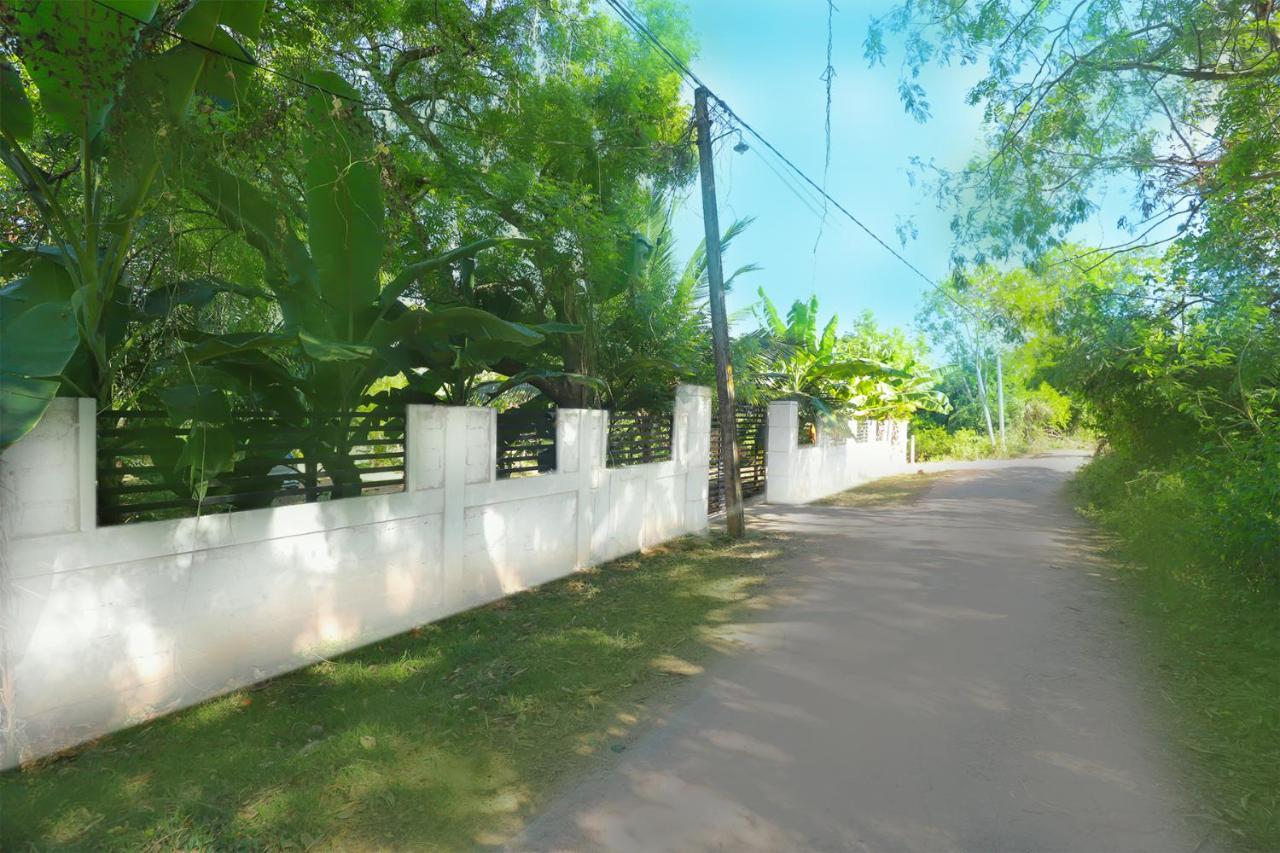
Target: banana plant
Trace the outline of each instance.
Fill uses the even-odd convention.
[[[758,382],[773,399],[795,399],[815,416],[833,422],[838,415],[849,417],[906,417],[916,410],[945,411],[950,407],[944,394],[933,389],[936,379],[932,372],[914,363],[896,365],[874,359],[849,356],[841,352],[836,314],[819,330],[817,296],[805,301],[795,300],[784,320],[761,287],[759,311],[763,327],[754,341],[759,353],[752,366]]]
[[[26,272],[0,290],[0,451],[33,428],[59,390],[109,401],[113,383],[111,353],[125,330],[128,286],[127,264],[139,224],[163,188],[163,172],[176,132],[202,93],[224,93],[238,85],[228,53],[251,59],[243,43],[257,39],[265,0],[193,0],[171,28],[181,41],[161,54],[139,50],[139,36],[156,15],[158,0],[36,0],[12,7],[18,53],[26,80],[16,65],[0,62],[0,161],[15,176],[37,212],[51,241],[47,246],[7,247],[5,260]],[[72,135],[78,147],[78,192],[68,192],[37,164],[28,149],[36,123],[27,89],[38,90],[41,113],[51,130]]]
[[[532,242],[519,237],[485,238],[440,255],[417,259],[394,271],[384,269],[385,241],[381,187],[372,133],[353,89],[337,74],[325,71],[308,74],[303,149],[306,220],[304,242],[286,210],[252,180],[209,163],[189,186],[217,218],[263,256],[265,292],[278,306],[282,325],[277,329],[207,338],[194,346],[187,358],[205,372],[184,383],[178,370],[165,393],[195,400],[208,388],[215,398],[237,389],[234,384],[249,366],[260,372],[256,404],[273,411],[347,412],[376,401],[369,389],[382,377],[404,373],[412,388],[431,398],[440,385],[440,374],[450,368],[482,371],[485,365],[543,342],[544,332],[466,305],[431,309],[406,297],[414,283],[457,266],[473,267],[475,255],[499,244],[527,245]],[[308,442],[335,483],[335,495],[359,492],[359,475],[349,457],[355,438],[340,425],[309,434]],[[227,434],[201,447],[206,463],[213,455],[223,471],[232,462],[229,428],[215,420],[213,434]],[[291,381],[270,381],[270,376],[288,373],[272,356],[283,349],[294,355]]]
[[[57,392],[97,397],[108,408],[114,384],[112,356],[131,321],[152,321],[165,304],[205,305],[221,291],[274,300],[283,321],[278,328],[221,337],[183,329],[186,347],[167,370],[157,370],[140,396],[165,407],[174,423],[190,426],[186,441],[155,448],[201,496],[212,477],[245,463],[243,443],[231,435],[232,399],[281,414],[351,410],[374,379],[400,368],[420,371],[430,366],[423,353],[465,339],[483,342],[493,353],[540,343],[542,333],[470,308],[424,312],[401,298],[421,276],[450,267],[503,240],[482,240],[441,256],[418,259],[393,276],[384,275],[383,205],[369,129],[349,86],[334,73],[313,74],[305,107],[306,242],[299,238],[285,211],[253,183],[212,164],[184,173],[185,185],[262,254],[268,271],[263,287],[208,279],[173,283],[147,294],[140,309],[126,270],[136,231],[165,187],[166,159],[181,148],[194,105],[232,104],[250,77],[228,54],[253,60],[245,45],[258,35],[264,3],[259,0],[193,0],[170,28],[180,43],[158,54],[139,49],[139,36],[156,15],[156,0],[45,0],[14,11],[22,67],[0,64],[0,160],[17,177],[51,236],[49,245],[4,248],[0,274],[12,280],[0,290],[0,450],[31,430]],[[73,134],[79,145],[79,194],[62,191],[27,152],[36,121],[28,91],[38,91],[41,114],[50,128]],[[344,451],[351,438],[342,430],[320,442],[336,480],[354,481]]]

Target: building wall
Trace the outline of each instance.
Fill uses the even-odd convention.
[[[799,430],[798,403],[791,401],[770,403],[768,414],[767,474],[766,502],[776,504],[803,504],[840,492],[877,478],[906,470],[908,437],[906,421],[872,421],[865,424],[865,441],[857,441],[859,423],[850,420],[848,427],[853,437],[843,440],[819,423],[816,443],[802,447],[798,444]]]
[[[607,412],[561,409],[557,418],[557,472],[510,480],[495,480],[496,412],[490,409],[410,406],[406,425],[407,485],[404,493],[98,528],[96,524],[93,400],[58,400],[34,431],[0,457],[0,597],[4,666],[11,679],[12,745],[0,758],[0,769],[287,671],[684,534],[705,532],[711,394],[704,388],[683,385],[677,390],[672,461],[618,469],[606,469]]]

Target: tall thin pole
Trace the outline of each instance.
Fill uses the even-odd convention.
[[[1004,390],[1002,363],[1002,354],[998,348],[996,354],[997,382],[997,392],[999,416],[999,430],[1001,449],[1003,451],[1007,451],[1007,447],[1005,429],[1005,413]]]
[[[718,413],[721,435],[720,448],[728,534],[735,538],[743,536],[745,529],[736,435],[735,398],[724,295],[723,273],[713,164],[707,90],[700,86],[695,92],[695,118],[699,153],[707,267],[714,356],[716,366]]]
[[[983,365],[983,354],[981,349],[980,340],[975,332],[974,340],[975,344],[975,367],[978,390],[990,442],[993,449],[997,448],[997,439],[992,423],[989,401],[989,396],[984,376]]]

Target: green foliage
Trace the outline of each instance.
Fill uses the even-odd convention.
[[[1248,445],[1177,457],[1153,468],[1123,450],[1104,455],[1081,481],[1081,501],[1095,510],[1107,525],[1121,531],[1134,548],[1156,564],[1178,571],[1211,571],[1224,578],[1235,576],[1252,589],[1280,589],[1276,568],[1280,563],[1280,443],[1271,438]]]
[[[1061,433],[1069,426],[1073,415],[1073,405],[1071,399],[1043,380],[1036,388],[1027,392],[1023,398],[1021,420],[1025,437],[1029,439],[1040,433]]]
[[[832,421],[844,418],[906,418],[918,411],[946,412],[949,404],[945,396],[934,389],[934,374],[923,365],[920,347],[907,345],[901,333],[881,333],[867,317],[862,318],[858,333],[841,338],[838,333],[838,317],[834,315],[823,325],[818,321],[818,298],[812,295],[808,301],[795,300],[784,320],[761,287],[758,316],[763,327],[746,341],[752,352],[753,393],[768,399],[791,399],[799,401],[806,412]]]
[[[1275,517],[1280,476],[1280,455],[1274,446],[1259,449],[1253,458],[1185,458],[1160,469],[1147,468],[1124,452],[1103,453],[1075,481],[1076,497],[1084,512],[1115,533],[1114,548],[1126,568],[1123,575],[1159,668],[1176,727],[1174,737],[1200,781],[1197,797],[1205,812],[1244,849],[1271,850],[1280,845],[1280,711],[1273,698],[1280,692],[1280,586],[1273,570],[1280,545]]]
[[[916,458],[921,461],[942,460],[973,460],[986,458],[992,455],[992,449],[985,437],[972,429],[962,428],[950,432],[943,426],[925,423],[915,426],[912,432],[916,441]]]
[[[626,287],[601,307],[597,345],[598,372],[606,386],[606,399],[611,408],[626,410],[669,406],[676,382],[689,380],[714,385],[710,349],[709,298],[705,241],[701,241],[682,266],[675,257],[675,236],[673,232],[673,202],[654,197],[634,232],[634,249],[624,268],[627,276]],[[737,220],[726,229],[720,241],[721,252],[727,255],[736,241],[750,225],[751,220]],[[756,270],[752,264],[736,269],[726,280],[726,288],[731,290],[737,277]]]
[[[102,130],[116,98],[119,78],[132,66],[134,47],[144,22],[150,22],[158,7],[158,0],[110,0],[97,4],[90,0],[71,0],[57,3],[36,3],[16,11],[16,33],[23,46],[24,64],[40,92],[41,108],[57,130],[93,139]]]
[[[244,409],[283,415],[415,401],[482,402],[499,393],[540,393],[564,405],[668,399],[675,380],[703,373],[698,272],[666,276],[659,256],[670,251],[669,227],[651,228],[652,201],[691,176],[685,107],[676,74],[613,18],[581,5],[522,0],[504,3],[313,4],[265,11],[263,2],[76,2],[25,4],[0,12],[11,38],[0,75],[5,104],[0,123],[4,232],[16,241],[0,248],[2,322],[23,332],[8,336],[0,384],[1,448],[31,429],[55,393],[96,396],[101,408],[157,404],[192,432],[185,455],[170,454],[196,493],[231,463],[223,437]],[[651,22],[681,53],[690,50],[683,18],[673,6],[645,3]],[[342,467],[342,438],[325,436],[327,470]],[[364,113],[368,102],[387,103],[392,110],[375,124]],[[256,55],[287,74],[269,76],[253,68]]]
[[[453,0],[405,6],[377,40],[366,39],[365,9],[348,13],[326,8],[340,28],[351,26],[342,48],[397,117],[385,136],[397,162],[399,189],[413,199],[408,236],[429,242],[440,238],[419,222],[466,240],[472,235],[518,232],[539,242],[528,256],[498,251],[463,278],[422,284],[418,292],[426,302],[457,302],[482,308],[535,328],[551,322],[581,329],[579,334],[551,334],[542,345],[493,365],[498,375],[521,378],[560,406],[581,406],[652,393],[620,368],[618,355],[652,344],[638,323],[616,323],[622,313],[649,300],[637,275],[643,265],[645,221],[652,201],[692,176],[686,105],[680,99],[680,76],[612,17],[576,4],[525,2],[481,5]],[[652,320],[672,323],[657,336],[673,349],[644,352],[661,364],[665,381],[692,368],[680,348],[695,307],[687,301],[677,316],[661,311]],[[640,9],[659,36],[679,54],[689,55],[689,37],[683,16],[668,2],[645,2]],[[611,332],[640,335],[616,348]]]
[[[982,68],[966,99],[984,111],[987,148],[959,173],[942,175],[937,189],[957,207],[953,225],[961,256],[1006,256],[1021,249],[1030,260],[1070,239],[1073,229],[1098,212],[1097,198],[1110,186],[1133,187],[1136,216],[1125,221],[1136,244],[1162,239],[1157,228],[1166,221],[1181,223],[1211,242],[1261,259],[1258,236],[1277,237],[1277,196],[1273,172],[1280,141],[1274,125],[1280,102],[1280,28],[1273,3],[1232,2],[1208,5],[1197,0],[1160,0],[1133,5],[1104,0],[1027,0],[991,5],[928,0],[900,4],[872,26],[865,47],[871,63],[887,59],[886,29],[903,34],[903,108],[920,119],[927,118],[927,97],[917,80],[924,65],[963,62]]]
[[[34,141],[30,103],[16,69],[7,62],[3,74],[7,114],[12,103],[15,117],[0,125],[0,158],[36,210],[42,232],[55,242],[10,250],[36,263],[27,276],[5,287],[12,299],[26,303],[28,315],[40,300],[64,306],[27,317],[49,332],[47,345],[60,344],[64,349],[38,361],[12,360],[0,376],[0,406],[7,421],[0,449],[27,432],[43,412],[59,383],[77,392],[109,399],[113,388],[111,351],[121,343],[130,309],[125,289],[136,230],[147,206],[165,187],[161,172],[171,153],[162,140],[186,115],[205,84],[214,56],[182,42],[157,55],[138,50],[139,34],[158,9],[155,0],[118,0],[101,3],[79,0],[65,3],[39,3],[16,7],[11,16],[22,65],[38,90],[43,131],[68,133],[77,146],[79,196],[69,198],[23,143]],[[224,5],[220,0],[198,0],[184,10],[173,25],[177,33],[203,45],[227,34],[223,27],[254,32],[264,4],[257,2]],[[65,275],[70,281],[69,294],[36,285],[35,276]],[[60,333],[66,322],[56,320],[58,331],[43,324],[65,316],[68,308],[79,333],[75,341]],[[136,133],[144,123],[151,142],[142,145]],[[62,266],[62,274],[47,270],[49,262]]]
[[[18,142],[25,142],[29,140],[33,131],[33,114],[20,77],[15,67],[7,61],[0,61],[0,102],[5,106],[0,112],[0,135],[7,136]]]

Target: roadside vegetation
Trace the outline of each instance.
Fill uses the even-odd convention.
[[[925,121],[929,100],[913,76],[923,62],[976,61],[982,70],[969,98],[984,109],[987,149],[955,173],[920,169],[953,215],[955,271],[921,314],[937,345],[945,346],[968,397],[945,385],[961,415],[976,393],[980,414],[957,426],[987,437],[992,366],[1035,395],[1036,419],[1059,431],[1077,423],[1096,434],[1101,451],[1078,479],[1081,507],[1114,534],[1179,733],[1184,759],[1200,780],[1200,803],[1230,837],[1249,849],[1280,850],[1280,400],[1280,133],[1280,10],[1272,3],[1164,1],[1136,5],[1103,2],[976,5],[928,0],[902,6],[875,26],[866,41],[871,61],[887,56],[886,32],[898,32],[906,42],[903,106]],[[1118,222],[1128,237],[1105,246],[1079,243],[1085,224],[1128,192],[1130,212]],[[946,440],[971,448],[974,435],[955,429]],[[1058,407],[1057,394],[1070,400],[1069,415]]]
[[[1139,471],[1120,454],[1107,453],[1086,467],[1073,486],[1081,511],[1113,534],[1114,556],[1149,646],[1166,706],[1162,708],[1191,777],[1199,782],[1194,795],[1205,816],[1242,847],[1263,851],[1280,849],[1280,657],[1280,589],[1273,582],[1259,586],[1243,582],[1237,570],[1222,560],[1231,545],[1214,538],[1219,533],[1212,514],[1200,511],[1217,489],[1195,481],[1193,472]]]
[[[786,546],[780,539],[757,535],[745,540],[686,538],[652,552],[622,559],[174,714],[0,777],[0,849],[118,850],[463,849],[502,843],[566,773],[601,753],[625,750],[631,730],[646,721],[645,702],[700,669],[709,657],[733,651],[719,640],[719,630],[762,601],[770,566]]]

